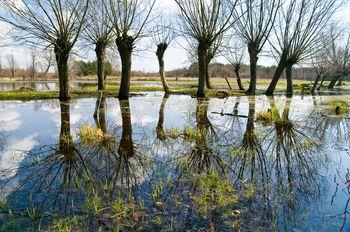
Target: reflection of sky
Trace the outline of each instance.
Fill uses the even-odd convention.
[[[8,175],[14,175],[20,164],[25,159],[26,151],[34,149],[39,145],[57,143],[61,123],[60,114],[60,103],[56,100],[48,100],[46,101],[32,101],[28,102],[6,101],[0,102],[0,133],[6,133],[7,147],[5,151],[0,151],[0,169],[12,168],[14,172]],[[148,94],[144,97],[134,97],[130,99],[131,117],[135,141],[145,137],[150,140],[155,140],[155,130],[158,122],[159,110],[163,98],[161,93]],[[168,100],[164,112],[164,129],[177,128],[182,130],[184,126],[195,125],[196,100],[188,96],[171,95]],[[232,97],[228,99],[210,99],[209,103],[208,116],[214,126],[223,126],[230,117],[212,114],[214,112],[233,113],[235,103],[239,100],[238,115],[248,115],[249,103],[249,97]],[[86,122],[94,127],[93,113],[95,109],[96,99],[71,100],[70,107],[71,134],[75,137],[77,129]],[[320,219],[320,210],[331,215],[340,213],[344,206],[344,200],[346,196],[340,188],[333,205],[330,205],[330,199],[336,186],[333,182],[335,169],[330,169],[323,171],[329,180],[329,192],[322,201],[321,207],[312,204],[308,207],[314,211],[307,217]],[[321,101],[322,97],[313,98],[296,96],[291,103],[290,118],[302,118],[313,110],[313,101]],[[107,122],[120,127],[122,122],[119,101],[115,98],[108,98],[106,102]],[[340,169],[341,176],[345,176],[346,168],[350,166],[350,158],[342,153],[332,153],[334,161]],[[153,154],[163,159],[169,153],[167,149],[177,149],[177,147],[163,148],[161,143],[152,145]],[[265,96],[256,96],[256,114],[263,110],[267,110],[270,106]],[[1,194],[8,195],[19,184],[14,180],[6,185]],[[285,97],[280,96],[275,98],[275,103],[282,112],[285,102]],[[242,125],[234,125],[235,128],[245,128],[246,119],[241,118]],[[348,98],[341,97],[342,101]],[[332,97],[336,100],[340,97]]]
[[[0,131],[7,131],[7,132],[11,131],[15,131],[19,129],[22,123],[23,122],[17,119],[21,116],[20,115],[18,112],[12,111],[2,111],[4,110],[0,111]]]

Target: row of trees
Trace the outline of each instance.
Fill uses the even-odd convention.
[[[247,91],[248,94],[254,94],[256,89],[257,75],[257,64],[259,57],[265,46],[271,49],[270,56],[275,58],[277,65],[273,78],[266,92],[267,95],[272,95],[280,78],[285,71],[287,78],[287,93],[293,93],[292,69],[295,65],[307,61],[320,51],[324,50],[331,40],[326,43],[324,38],[329,36],[323,32],[336,12],[346,1],[308,0],[276,1],[238,0],[227,1],[223,0],[201,1],[199,0],[183,1],[177,0],[181,13],[182,31],[185,35],[191,37],[198,42],[199,83],[198,96],[205,96],[205,59],[210,63],[212,49],[217,41],[224,49],[231,39],[235,45],[242,43],[248,49],[250,68],[250,85]],[[240,50],[232,54],[226,55],[231,63],[236,66],[237,79],[239,88],[243,89],[238,75],[243,55]],[[225,33],[229,38],[225,41]],[[232,39],[237,34],[236,38]]]
[[[190,44],[189,49],[196,50],[189,52],[196,57],[199,72],[197,97],[205,97],[206,88],[211,88],[209,73],[209,65],[214,58],[219,55],[236,59],[227,59],[236,66],[237,81],[240,89],[244,89],[240,80],[239,72],[240,50],[234,49],[238,55],[232,56],[232,48],[242,45],[248,52],[250,68],[250,85],[246,93],[254,94],[256,89],[258,60],[264,50],[271,50],[269,56],[274,57],[278,65],[266,94],[270,95],[274,93],[275,87],[285,70],[288,84],[287,93],[293,93],[292,70],[295,65],[310,59],[327,45],[322,38],[328,35],[323,33],[336,11],[344,4],[346,0],[293,0],[289,1],[275,0],[174,0],[178,8],[178,20],[173,23],[165,23],[162,18],[154,16],[156,0],[52,0],[44,2],[40,0],[1,0],[1,5],[5,9],[0,19],[13,27],[12,37],[17,40],[38,44],[53,48],[55,55],[59,77],[60,87],[60,100],[68,99],[68,61],[71,51],[79,39],[95,47],[98,71],[98,90],[105,90],[105,59],[107,47],[116,45],[121,61],[121,80],[118,98],[127,99],[129,94],[132,59],[132,55],[140,39],[152,35],[157,46],[157,53],[162,81],[165,91],[170,91],[165,79],[164,68],[164,53],[175,36],[183,38]]]
[[[39,55],[36,50],[32,49],[30,55],[30,61],[25,69],[19,68],[15,55],[13,53],[5,55],[5,60],[0,55],[0,78],[6,77],[10,77],[10,80],[16,78],[14,77],[22,76],[23,78],[28,77],[32,79],[38,78],[44,78],[47,76],[54,64],[53,56],[51,52],[45,52]]]
[[[314,94],[316,89],[320,89],[322,87],[325,80],[329,78],[330,82],[328,88],[332,89],[336,84],[340,86],[345,77],[350,74],[350,34],[343,33],[336,27],[330,27],[329,33],[324,42],[325,44],[325,49],[319,50],[311,60],[311,64],[315,73],[317,75],[311,92]]]

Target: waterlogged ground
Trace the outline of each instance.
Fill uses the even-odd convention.
[[[63,102],[52,100],[23,102],[17,101],[0,101],[0,224],[4,230],[83,230],[160,231],[204,231],[250,231],[254,230],[271,231],[342,231],[350,230],[349,208],[350,196],[349,115],[350,95],[305,97],[297,96],[289,100],[280,95],[270,99],[264,96],[250,97],[235,97],[227,99],[194,99],[188,96],[171,95],[166,97],[161,93],[147,93],[126,101],[98,96],[94,99],[86,99]]]
[[[18,90],[22,88],[29,88],[33,90],[40,91],[54,91],[58,90],[59,86],[58,82],[46,81],[16,81],[14,82],[0,82],[0,92],[7,91],[13,91]],[[83,83],[70,83],[69,87],[76,88],[81,88],[85,86]]]
[[[0,82],[0,92],[10,91],[14,91],[18,90],[22,88],[31,89],[37,91],[58,91],[59,89],[59,84],[58,82],[50,81],[17,81],[13,82]],[[72,88],[78,88],[82,89],[88,87],[96,87],[98,83],[94,82],[70,82],[69,87]],[[158,82],[160,81],[154,82],[147,81],[140,82],[136,81],[131,84],[138,86],[149,87],[162,87],[161,83]],[[190,87],[194,85],[178,82],[180,83],[169,83],[170,86],[175,86],[183,88],[192,88]],[[218,88],[220,87],[226,89],[229,87],[225,86],[215,86]],[[117,83],[109,83],[112,84],[117,85]]]

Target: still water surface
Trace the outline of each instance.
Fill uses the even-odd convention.
[[[58,82],[50,81],[35,81],[29,82],[21,81],[18,81],[14,82],[0,82],[0,92],[3,91],[13,91],[18,90],[22,88],[29,88],[33,90],[40,91],[57,91],[59,88],[59,84]],[[90,87],[92,86],[97,87],[97,83],[91,82],[70,82],[69,85],[70,88],[83,88]],[[138,86],[151,87],[162,87],[161,83],[157,82],[135,82],[131,84],[134,84]],[[170,86],[175,86],[185,88],[190,88],[191,86],[190,84],[182,83],[170,83]],[[111,82],[108,84],[115,85],[118,83],[112,82],[114,83]],[[226,88],[226,86],[223,87]]]
[[[131,98],[128,102],[102,97],[61,102],[54,100],[32,101],[0,101],[0,199],[5,199],[1,205],[0,225],[9,228],[50,228],[53,218],[59,219],[76,216],[85,219],[78,223],[80,228],[101,228],[108,231],[116,227],[123,230],[194,230],[213,229],[223,231],[259,229],[265,231],[277,230],[282,231],[333,231],[350,230],[350,221],[347,217],[350,198],[349,114],[347,110],[340,116],[336,115],[330,102],[342,102],[350,105],[350,96],[282,97],[268,98],[264,96],[248,97],[233,97],[226,99],[194,99],[189,96],[165,95],[157,92]],[[260,121],[261,112],[269,113],[277,110],[273,121]],[[98,129],[98,135],[91,141],[82,128]]]

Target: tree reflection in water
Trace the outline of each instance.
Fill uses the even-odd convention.
[[[152,230],[170,229],[178,230],[213,229],[219,231],[232,229],[233,223],[243,230],[251,228],[259,228],[272,231],[274,222],[278,229],[287,228],[287,222],[301,218],[303,208],[311,198],[318,199],[321,191],[322,179],[320,171],[327,161],[312,125],[304,125],[306,121],[293,120],[290,112],[291,100],[287,98],[282,112],[271,116],[272,123],[268,126],[263,126],[256,122],[256,109],[257,101],[255,97],[249,97],[248,114],[247,119],[238,118],[239,100],[235,104],[233,115],[222,119],[234,122],[224,124],[227,128],[217,128],[210,120],[209,99],[198,99],[194,115],[196,124],[184,131],[178,139],[168,139],[163,126],[165,119],[164,112],[169,96],[165,95],[160,106],[158,124],[152,126],[153,137],[148,138],[135,136],[138,125],[132,123],[130,101],[118,101],[121,114],[121,126],[107,122],[106,99],[101,93],[97,98],[94,116],[98,137],[93,143],[84,143],[81,137],[73,138],[70,125],[70,109],[69,102],[61,102],[61,127],[58,144],[36,148],[30,152],[14,178],[18,178],[21,185],[10,195],[14,200],[23,202],[22,210],[26,208],[25,204],[31,201],[42,212],[58,215],[66,213],[85,216],[81,223],[91,227],[110,229],[122,224],[119,228],[133,230],[139,229]],[[169,149],[164,149],[162,159],[147,155],[153,153],[149,143],[157,139],[160,144],[170,144]],[[270,99],[271,107],[275,107],[274,99]],[[236,128],[244,129],[239,135]]]
[[[166,139],[167,136],[164,130],[164,125],[163,127],[164,121],[164,112],[166,105],[167,102],[169,98],[170,94],[166,93],[165,93],[163,98],[162,101],[159,112],[159,117],[156,129],[157,139],[158,139],[161,141],[167,140]]]
[[[64,212],[69,209],[72,202],[79,204],[81,196],[78,191],[80,180],[89,175],[89,168],[86,159],[74,142],[71,134],[70,121],[70,101],[60,103],[61,126],[58,143],[53,145],[38,147],[28,153],[26,160],[19,168],[19,170],[13,178],[18,179],[19,183],[18,188],[12,192],[20,192],[13,195],[19,199],[14,199],[15,203],[19,203],[19,207],[24,209],[27,207],[26,203],[31,202],[38,211],[47,209],[58,208]]]
[[[238,178],[242,180],[244,177],[247,170],[245,169],[250,167],[250,179],[252,182],[255,175],[255,171],[261,170],[257,175],[264,179],[266,177],[265,162],[265,155],[262,149],[261,142],[256,134],[255,129],[255,106],[256,102],[255,101],[255,97],[250,96],[249,99],[249,106],[248,117],[245,131],[243,137],[243,139],[238,149],[236,157],[237,159],[234,160],[234,162],[238,167]]]
[[[252,187],[255,193],[254,197],[247,202],[243,207],[247,207],[248,217],[255,218],[244,225],[248,228],[262,227],[268,229],[277,221],[277,226],[280,227],[288,226],[293,227],[294,224],[288,224],[295,217],[299,217],[297,212],[302,212],[306,202],[312,199],[316,200],[320,196],[322,183],[323,179],[320,171],[326,164],[327,157],[321,148],[321,144],[317,138],[314,128],[308,124],[304,124],[297,120],[290,120],[290,111],[291,99],[286,99],[282,114],[276,113],[274,100],[270,99],[271,110],[268,111],[270,115],[271,125],[267,126],[261,126],[256,124],[255,97],[250,97],[248,116],[246,127],[241,144],[237,148],[233,150],[232,161],[231,161],[234,172],[233,176],[236,177],[234,181],[235,188],[245,191]],[[257,212],[262,212],[261,217],[257,217]],[[279,221],[281,216],[285,217],[283,221]]]
[[[97,99],[96,104],[95,111],[93,116],[94,116],[95,123],[97,128],[101,130],[104,134],[107,133],[107,129],[106,112],[106,100],[103,92],[100,92]]]
[[[329,100],[328,98],[317,97],[313,96],[313,108],[308,120],[310,124],[314,124],[317,129],[318,127],[318,133],[319,139],[332,145],[336,149],[342,149],[340,150],[348,149],[343,146],[349,146],[350,126],[350,119],[347,114],[336,114],[335,109],[334,102],[344,102],[341,100],[337,100],[337,98]],[[344,104],[348,104],[345,101]],[[349,111],[349,108],[345,110]]]
[[[233,210],[235,205],[230,203],[235,201],[226,173],[228,168],[226,165],[225,158],[220,151],[221,149],[219,145],[220,138],[217,133],[217,128],[210,121],[208,117],[209,99],[197,99],[197,104],[194,116],[197,126],[185,129],[183,142],[189,146],[184,146],[184,151],[176,157],[174,162],[176,174],[172,184],[172,196],[176,196],[177,199],[182,199],[183,204],[180,210],[182,211],[187,209],[187,214],[179,215],[177,220],[180,221],[185,219],[186,223],[183,229],[187,230],[198,229],[198,228],[210,230],[219,231],[229,228],[228,222],[232,222],[232,216],[225,224],[222,217],[227,214],[223,210],[224,206]],[[218,199],[223,197],[226,199],[227,205]]]
[[[215,129],[212,124],[208,118],[209,99],[198,99],[195,116],[196,116],[197,127],[194,132],[194,143],[191,148],[186,155],[187,163],[194,172],[199,174],[203,172],[208,172],[211,167],[215,166],[223,171],[223,163],[222,159],[218,154],[215,148],[218,139],[215,132]]]
[[[0,131],[0,151],[3,151],[5,148],[7,144],[6,141],[6,137],[4,133]]]

